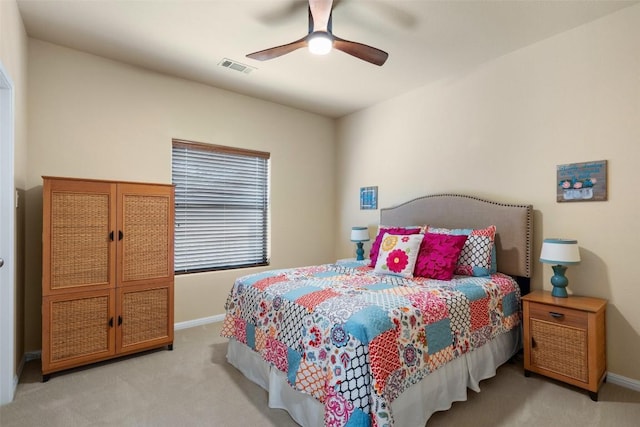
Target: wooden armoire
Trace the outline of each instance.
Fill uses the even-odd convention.
[[[174,283],[174,187],[170,185],[49,177],[43,177],[43,254],[42,301],[42,367],[43,381],[47,381],[51,373],[139,351],[166,346],[171,350],[173,345]]]

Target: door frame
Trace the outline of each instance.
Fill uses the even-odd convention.
[[[13,400],[18,380],[16,373],[15,354],[15,247],[16,241],[15,218],[15,201],[14,156],[15,143],[14,138],[14,85],[6,70],[0,60],[0,237],[0,256],[4,261],[4,265],[0,270],[0,406]]]

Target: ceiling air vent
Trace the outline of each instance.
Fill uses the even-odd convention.
[[[218,64],[219,66],[240,72],[246,74],[248,74],[255,70],[256,68],[225,58],[223,58]]]

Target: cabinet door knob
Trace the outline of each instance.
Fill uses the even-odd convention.
[[[564,314],[555,312],[549,312],[549,313],[553,318],[560,319],[564,317]]]
[[[112,316],[109,320],[108,325],[109,323],[109,327],[113,327],[114,321],[113,317]]]

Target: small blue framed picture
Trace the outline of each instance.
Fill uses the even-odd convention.
[[[360,187],[360,209],[363,210],[377,209],[378,190],[378,186],[373,186],[369,187]]]

